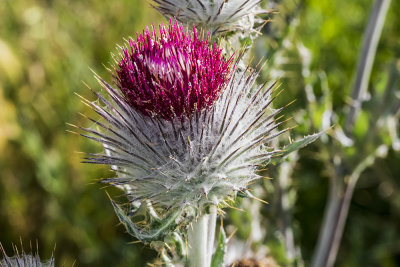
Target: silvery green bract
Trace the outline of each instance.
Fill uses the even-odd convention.
[[[35,255],[30,254],[26,254],[23,250],[19,253],[16,247],[14,247],[14,248],[16,255],[11,257],[7,256],[3,247],[0,242],[0,249],[2,256],[2,260],[0,257],[0,267],[54,267],[55,265],[55,261],[53,257],[49,261],[45,262],[41,262],[38,253],[35,253]]]
[[[15,266],[22,267],[54,267],[54,260],[52,260],[46,263],[45,262],[41,262],[39,258],[35,256],[28,254],[24,254],[26,255],[10,257],[6,256],[4,258],[1,262],[0,260],[0,266],[3,267],[17,267]]]
[[[146,116],[129,106],[121,93],[98,76],[99,81],[112,100],[109,100],[96,92],[102,104],[86,101],[105,121],[91,120],[103,130],[84,129],[89,135],[84,136],[104,144],[106,154],[91,154],[86,158],[87,162],[92,163],[111,165],[117,176],[105,179],[101,182],[117,185],[124,189],[132,202],[150,200],[153,206],[167,210],[193,207],[201,214],[208,204],[218,205],[229,197],[246,190],[248,183],[261,177],[255,172],[260,164],[269,160],[281,151],[268,146],[268,142],[284,131],[273,132],[280,124],[275,123],[274,118],[282,109],[271,112],[269,106],[272,101],[270,93],[273,87],[255,86],[256,72],[237,73],[231,80],[217,101],[209,108],[195,111],[191,117],[186,117],[182,120],[176,117],[171,120],[155,117]]]

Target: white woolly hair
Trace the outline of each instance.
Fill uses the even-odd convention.
[[[206,30],[210,30],[213,35],[234,31],[251,32],[253,29],[255,24],[260,24],[264,21],[257,16],[268,12],[260,7],[261,0],[153,0],[154,4],[154,8],[167,18],[175,17],[178,21],[192,25],[193,24]]]
[[[217,205],[241,191],[245,191],[248,183],[261,177],[256,169],[281,151],[269,146],[271,140],[285,131],[276,130],[281,123],[276,123],[274,118],[283,108],[273,110],[269,107],[273,100],[271,96],[275,83],[268,88],[264,85],[259,86],[255,83],[258,73],[253,70],[236,72],[216,102],[210,107],[194,113],[190,118],[166,120],[155,116],[151,117],[142,114],[133,108],[124,100],[124,96],[101,78],[96,76],[100,84],[109,95],[109,99],[94,91],[102,104],[83,99],[94,111],[104,118],[105,122],[89,119],[103,130],[78,127],[88,133],[82,135],[103,144],[106,153],[96,154],[90,153],[84,162],[111,165],[117,176],[105,179],[101,181],[122,188],[126,193],[131,203],[137,201],[150,201],[155,206],[163,209],[192,207],[202,213],[209,204]]]

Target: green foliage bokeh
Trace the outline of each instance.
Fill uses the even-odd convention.
[[[93,126],[78,113],[89,113],[88,109],[75,93],[90,99],[95,99],[83,82],[94,88],[98,87],[89,67],[110,82],[113,78],[103,65],[110,66],[117,44],[123,44],[123,38],[133,35],[148,25],[162,21],[161,16],[151,9],[148,0],[132,0],[98,1],[92,0],[0,0],[0,239],[8,254],[12,254],[12,245],[22,240],[28,251],[30,241],[38,243],[42,258],[50,257],[55,245],[56,265],[71,266],[75,260],[77,266],[143,266],[155,256],[155,252],[140,244],[129,244],[133,239],[124,232],[101,185],[95,180],[112,174],[107,167],[82,165],[80,151],[100,151],[101,147],[66,130],[74,130],[66,124]],[[297,98],[296,103],[286,110],[288,116],[305,107],[304,78],[301,73],[300,56],[283,40],[295,16],[297,25],[291,40],[300,41],[312,54],[311,69],[324,71],[332,94],[334,109],[341,109],[346,103],[351,87],[363,34],[373,0],[302,1],[276,0],[279,12],[263,30],[264,36],[259,39],[254,53],[271,61],[282,46],[288,46],[282,57],[289,60],[283,68],[282,85],[285,90],[276,103],[283,105]],[[399,155],[391,150],[387,159],[381,159],[363,176],[355,193],[338,260],[339,266],[365,266],[369,263],[390,267],[400,263],[400,236],[398,223],[400,219],[400,182]],[[294,230],[307,264],[310,260],[320,225],[328,189],[326,173],[315,147],[311,146],[301,152],[302,157],[293,174],[298,202],[294,210]],[[400,37],[399,1],[393,0],[378,49],[371,84],[378,84],[387,65],[393,62],[399,64],[400,52]],[[261,209],[263,225],[274,221],[274,193],[266,199],[272,204]],[[322,111],[307,119],[319,121]],[[306,135],[309,130],[299,128]],[[241,222],[233,217],[233,224]],[[278,243],[275,250],[281,249]]]
[[[88,113],[87,107],[83,105],[75,93],[90,99],[95,99],[83,82],[94,88],[98,87],[89,67],[110,81],[111,77],[103,65],[110,66],[112,59],[110,52],[116,52],[116,44],[123,44],[123,39],[140,31],[147,25],[158,22],[162,18],[143,0],[103,1],[39,1],[8,0],[0,2],[0,192],[0,239],[8,254],[13,254],[11,245],[19,242],[20,237],[28,251],[30,241],[38,243],[42,258],[50,257],[54,247],[58,265],[71,266],[75,260],[78,266],[133,266],[142,266],[154,256],[153,252],[139,244],[127,244],[132,241],[119,224],[102,186],[95,183],[97,179],[111,174],[106,168],[82,165],[80,151],[98,151],[102,148],[67,131],[74,130],[65,123],[88,126],[88,122],[78,113]]]

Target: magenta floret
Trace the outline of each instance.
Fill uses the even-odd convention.
[[[232,68],[232,58],[227,59],[223,56],[222,51],[217,45],[208,46],[208,38],[200,38],[195,26],[192,31],[186,32],[181,24],[171,22],[167,26],[159,25],[160,35],[156,35],[154,24],[152,33],[147,29],[141,34],[137,34],[136,40],[129,37],[129,47],[122,50],[122,56],[116,71],[116,81],[118,86],[131,106],[147,115],[158,116],[171,121],[175,116],[181,119],[186,116],[190,117],[194,111],[210,107],[219,96],[221,91],[229,80]]]

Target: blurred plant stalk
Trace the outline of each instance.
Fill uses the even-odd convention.
[[[321,229],[312,264],[313,267],[318,267],[325,266],[330,267],[334,265],[337,255],[354,190],[358,180],[363,171],[374,163],[375,160],[385,148],[381,145],[378,145],[375,151],[367,156],[353,168],[350,172],[346,170],[345,161],[338,157],[333,158],[334,170],[334,175],[331,175],[329,196]],[[352,138],[354,125],[360,112],[362,103],[366,97],[369,80],[377,48],[378,42],[380,38],[387,13],[390,4],[390,0],[377,0],[372,9],[364,36],[363,45],[360,55],[358,65],[356,71],[356,77],[352,93],[352,99],[349,111],[347,115],[347,120],[344,131],[347,136]]]
[[[292,202],[289,195],[292,182],[292,178],[294,167],[297,161],[298,157],[297,151],[289,156],[289,160],[280,164],[279,171],[279,178],[278,176],[279,184],[279,204],[281,213],[282,223],[281,230],[283,234],[286,252],[286,256],[289,261],[293,261],[296,256],[296,250],[294,238],[294,234],[292,226],[292,219],[291,212]]]
[[[360,110],[362,103],[366,98],[368,86],[378,44],[382,31],[387,13],[391,0],[377,0],[374,5],[372,10],[370,16],[366,30],[364,34],[363,46],[360,54],[356,73],[356,77],[352,93],[352,102],[350,106],[350,110],[347,117],[347,123],[345,129],[346,134],[350,135]]]
[[[334,109],[333,96],[328,84],[328,77],[324,71],[311,69],[312,54],[293,33],[298,25],[297,7],[291,12],[291,23],[286,27],[282,38],[277,37],[277,42],[284,45],[273,53],[273,60],[274,64],[269,71],[277,76],[295,77],[291,66],[300,58],[307,105],[304,110],[300,110],[298,118],[306,129],[311,123],[304,119],[308,116],[314,119],[310,126],[323,131],[334,132],[334,137],[322,136],[319,146],[319,158],[326,168],[327,173],[330,179],[329,194],[317,243],[315,247],[312,264],[313,267],[332,267],[335,263],[354,191],[359,179],[366,169],[372,166],[377,158],[386,156],[390,143],[395,151],[400,150],[398,133],[400,102],[396,93],[396,83],[398,79],[399,60],[392,64],[385,84],[382,88],[383,95],[378,94],[371,99],[367,99],[367,91],[375,56],[390,2],[386,0],[380,0],[372,7],[357,65],[350,103],[347,109]],[[293,169],[300,158],[292,157],[278,167],[279,179],[278,191],[280,192],[278,202],[280,213],[280,231],[287,261],[294,266],[303,266],[302,260],[293,238],[291,215],[294,205],[294,200],[290,198],[290,193],[293,188],[292,172],[288,168]],[[314,85],[322,91],[317,96],[315,91]],[[368,100],[369,104],[362,107],[362,103]],[[340,117],[344,117],[344,124],[339,121]],[[364,125],[364,129],[360,130],[360,125]],[[292,57],[298,53],[298,58]],[[321,84],[314,84],[317,80]],[[332,127],[332,131],[327,130]]]

